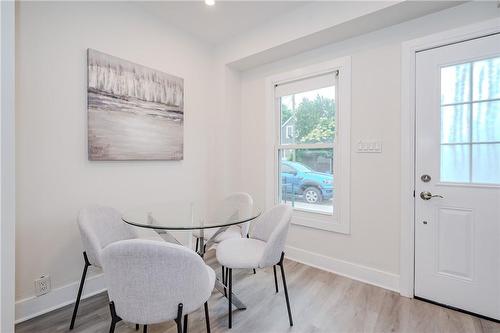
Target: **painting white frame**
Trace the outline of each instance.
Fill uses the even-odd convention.
[[[410,298],[414,297],[414,254],[415,250],[414,237],[415,209],[414,207],[415,201],[414,185],[415,173],[415,91],[416,65],[415,60],[417,52],[429,49],[500,33],[500,18],[458,28],[408,41],[402,44],[401,111],[401,226],[400,253],[400,294]]]
[[[350,158],[351,106],[351,57],[347,56],[271,76],[266,79],[266,121],[267,125],[266,132],[268,152],[266,152],[267,159],[266,174],[267,183],[266,192],[266,204],[270,207],[278,203],[278,189],[276,185],[278,181],[278,158],[276,153],[279,136],[279,116],[276,110],[275,95],[275,85],[281,83],[324,74],[331,72],[339,71],[337,93],[338,91],[337,132],[338,143],[335,147],[337,156],[335,169],[340,176],[336,182],[337,204],[336,219],[329,214],[324,214],[315,212],[294,210],[292,224],[323,230],[346,234],[350,234]]]

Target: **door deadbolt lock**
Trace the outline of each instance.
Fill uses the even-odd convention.
[[[430,192],[426,191],[424,191],[420,193],[420,195],[421,199],[426,200],[430,200],[432,198],[444,198],[443,196],[439,195],[434,195]]]
[[[431,176],[426,174],[422,175],[421,178],[422,182],[423,182],[427,183],[430,182],[431,178]]]

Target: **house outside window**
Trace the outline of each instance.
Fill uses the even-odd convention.
[[[286,138],[288,139],[292,139],[293,137],[293,130],[294,126],[292,125],[288,125],[284,128],[286,128]],[[294,118],[292,117],[289,119],[291,120]]]

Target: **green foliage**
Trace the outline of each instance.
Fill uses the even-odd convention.
[[[319,95],[313,100],[305,98],[303,99],[298,106],[295,113],[296,120],[295,127],[296,141],[302,143],[306,143],[329,142],[333,140],[335,129],[335,105],[332,99],[325,98]]]
[[[335,129],[335,123],[333,118],[329,118],[321,117],[317,125],[304,137],[300,138],[300,142],[305,143],[328,142],[334,141],[333,140]]]
[[[287,120],[291,117],[292,117],[293,113],[291,109],[285,104],[281,104],[281,125],[283,126]]]

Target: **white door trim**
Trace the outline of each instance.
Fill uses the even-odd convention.
[[[1,111],[0,116],[0,242],[0,331],[7,333],[14,332],[15,274],[15,133],[15,11],[15,2],[7,1],[0,4],[1,27],[0,32],[1,37],[0,56],[0,88]]]
[[[401,120],[401,219],[400,260],[400,295],[408,297],[414,297],[414,220],[415,212],[414,207],[415,137],[415,75],[416,71],[415,62],[416,53],[420,51],[493,34],[500,33],[500,18],[498,18],[435,34],[402,43]]]

